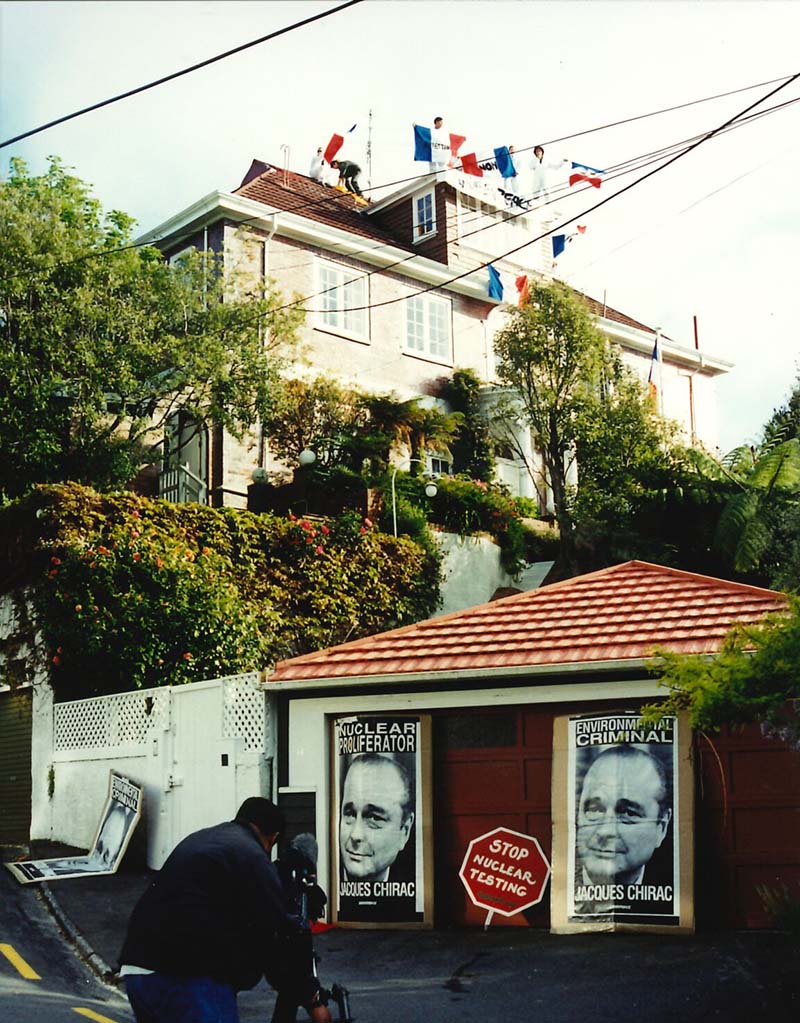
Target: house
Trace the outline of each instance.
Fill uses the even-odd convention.
[[[756,887],[800,884],[800,759],[783,740],[766,737],[756,724],[717,736],[693,735],[682,717],[656,730],[640,729],[639,708],[660,694],[648,664],[656,649],[714,655],[732,624],[753,622],[785,605],[782,593],[640,562],[631,562],[277,664],[265,687],[279,715],[278,793],[316,834],[320,847],[319,874],[341,922],[411,922],[441,926],[482,924],[487,914],[469,899],[458,874],[470,842],[499,828],[536,838],[553,868],[549,893],[524,915],[502,916],[502,885],[524,881],[524,863],[503,862],[501,853],[483,864],[487,878],[494,869],[498,924],[568,929],[576,917],[580,926],[629,927],[646,923],[668,929],[691,928],[694,914],[704,926],[757,927],[769,924]],[[583,894],[595,903],[587,921],[575,893],[580,890],[578,800],[588,822],[608,824],[609,808],[598,793],[587,810],[580,793],[591,773],[581,759],[624,740],[640,783],[656,774],[643,749],[661,760],[662,792],[653,784],[652,812],[630,792],[611,809],[630,850],[634,835],[650,834],[649,859],[634,863],[627,884],[583,880]],[[392,775],[380,758],[402,761],[407,791],[406,832],[398,831],[405,867],[378,880],[368,877],[371,838],[391,821]],[[379,766],[384,778],[370,810],[346,789],[350,762],[360,753]],[[598,853],[608,875],[624,849],[605,846]],[[353,844],[350,869],[344,842],[359,824],[363,829]]]
[[[459,368],[472,369],[484,383],[487,403],[497,391],[492,337],[505,315],[497,299],[488,297],[488,259],[511,280],[522,274],[551,279],[550,239],[541,235],[552,223],[538,211],[510,213],[481,181],[453,170],[415,178],[379,200],[368,204],[298,173],[255,160],[239,186],[231,192],[212,192],[138,239],[158,246],[171,259],[190,246],[223,254],[226,266],[273,279],[285,297],[300,296],[308,314],[302,337],[304,359],[315,373],[328,373],[373,392],[394,392],[400,399],[431,395],[437,380]],[[257,432],[241,445],[218,429],[198,430],[176,417],[168,435],[159,491],[162,496],[242,507],[254,468],[275,469],[267,439]],[[686,437],[713,450],[716,445],[715,377],[731,368],[728,362],[663,337],[660,400],[664,414],[682,424]],[[586,297],[598,325],[622,349],[624,360],[646,380],[657,331],[619,311]],[[511,449],[499,461],[498,474],[516,495],[535,496],[534,479]],[[522,430],[517,442],[530,463],[538,460],[528,431]],[[447,462],[437,461],[428,468],[447,472]]]

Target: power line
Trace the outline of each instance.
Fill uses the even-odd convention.
[[[103,257],[157,243],[162,239],[156,238],[148,242],[136,242],[113,249],[103,249],[91,251],[68,260],[64,260],[46,267],[37,267],[21,270],[14,274],[5,275],[7,280],[23,276],[33,276],[51,271],[86,260]],[[653,158],[669,153],[689,142],[704,138],[705,134],[701,133],[680,141],[611,166],[607,170],[618,171],[627,166],[629,170],[638,169],[653,162]],[[563,138],[572,138],[584,134],[590,134],[604,128],[656,115],[689,106],[707,102],[714,99],[741,92],[750,91],[758,86],[748,86],[725,93],[721,93],[711,97],[702,98],[676,107],[672,107],[616,122],[612,122],[608,125],[589,129]],[[337,203],[343,198],[342,193],[331,190],[331,194],[315,200],[303,202],[282,210],[285,213],[298,213],[306,210]],[[746,125],[751,121],[796,103],[800,101],[800,97],[764,110],[745,118],[741,116],[733,118],[726,124],[725,131],[732,130]],[[558,197],[533,208],[523,209],[509,216],[503,221],[496,222],[497,224],[510,222],[518,217],[537,210],[558,200]],[[429,173],[425,173],[385,183],[372,189],[392,187],[427,177]],[[237,226],[241,227],[260,218],[262,214],[257,214],[252,217],[237,222]],[[390,269],[405,262],[417,254],[413,253],[409,256],[381,270]],[[376,250],[374,246],[348,255],[355,256]],[[784,82],[787,86],[793,79],[787,79],[783,76],[778,79],[773,79],[769,84],[776,81]],[[480,230],[489,230],[494,224],[484,225]],[[532,244],[547,235],[542,235],[533,240],[527,244]],[[524,152],[535,147],[529,146],[516,151]],[[482,214],[478,213],[474,219],[479,219]],[[557,185],[551,192],[559,190]],[[379,271],[371,271],[368,276]],[[566,187],[562,187],[562,191],[566,191]],[[391,241],[386,245],[393,245]],[[632,166],[638,163],[638,167]]]
[[[492,262],[506,258],[578,220],[608,203],[687,155],[695,149],[721,132],[740,118],[799,78],[800,71],[732,117],[668,160],[592,206],[532,239],[455,276],[441,283],[420,288],[410,294],[363,306],[347,307],[337,311],[342,312],[351,312],[388,306],[454,283],[486,267]],[[279,307],[278,311],[295,306],[309,299],[305,298]],[[303,311],[317,313],[323,310],[306,309]]]
[[[44,131],[57,125],[151,89],[220,61],[226,58],[315,22],[321,20],[362,2],[362,0],[346,0],[346,2],[330,10],[316,14],[212,57],[143,85],[98,102],[69,114],[60,117],[1,142],[0,149]]]

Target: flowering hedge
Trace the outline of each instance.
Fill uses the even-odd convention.
[[[165,684],[174,684],[264,667],[277,660],[429,617],[439,601],[439,561],[408,539],[379,534],[370,521],[351,514],[327,521],[286,518],[145,499],[129,493],[104,495],[74,484],[43,487],[0,512],[0,527],[8,542],[2,554],[7,572],[22,568],[33,589],[36,613],[59,699]]]

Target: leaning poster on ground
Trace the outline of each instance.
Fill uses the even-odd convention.
[[[101,814],[92,847],[87,855],[7,863],[8,868],[22,884],[61,879],[114,873],[119,866],[142,811],[143,787],[111,771],[110,775],[108,796]]]
[[[568,718],[567,763],[567,917],[570,922],[626,921],[632,924],[676,926],[680,923],[681,849],[677,810],[680,801],[678,759],[677,720],[668,716],[655,726],[645,724],[637,714],[613,713]]]
[[[432,890],[430,854],[430,721],[426,715],[361,715],[336,719],[333,723],[332,807],[331,824],[335,886],[334,915],[338,923],[371,926],[429,926],[431,921]]]

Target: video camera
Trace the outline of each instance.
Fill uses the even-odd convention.
[[[316,866],[318,851],[316,840],[309,834],[300,834],[293,839],[276,864],[283,888],[289,902],[291,915],[296,919],[298,929],[292,943],[298,956],[310,956],[310,970],[315,989],[317,1003],[324,1005],[334,1002],[338,1010],[338,1017],[333,1023],[353,1023],[350,1011],[348,990],[335,982],[329,990],[320,983],[317,970],[319,958],[313,948],[310,921],[319,919],[324,913],[327,900],[324,892],[316,882]],[[279,991],[271,1023],[295,1023],[298,1007],[297,1000],[289,997]]]

